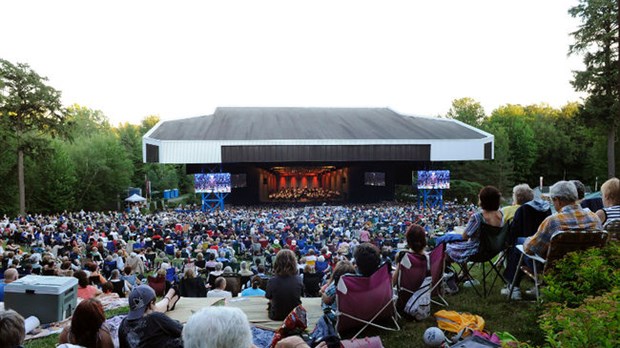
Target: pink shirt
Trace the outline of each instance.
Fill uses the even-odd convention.
[[[97,288],[95,286],[89,285],[85,288],[82,288],[78,286],[78,297],[84,300],[89,299],[95,297],[97,292]]]

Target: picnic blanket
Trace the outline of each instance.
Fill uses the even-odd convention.
[[[268,318],[267,311],[267,307],[268,299],[261,297],[237,297],[230,299],[204,298],[188,298],[182,297],[177,304],[174,311],[165,313],[171,318],[177,320],[182,323],[186,323],[190,316],[202,308],[213,305],[222,305],[240,308],[247,316],[251,324],[264,329],[275,331],[281,326],[282,321],[274,321]],[[315,325],[323,314],[321,307],[321,298],[318,297],[314,298],[302,298],[302,303],[307,312],[308,330],[312,331]]]

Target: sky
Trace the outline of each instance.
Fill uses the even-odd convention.
[[[104,113],[114,126],[121,122],[139,123],[145,116],[156,115],[165,120],[212,114],[217,107],[387,107],[406,115],[436,116],[447,114],[454,99],[469,97],[481,103],[488,115],[501,105],[545,103],[557,108],[582,98],[571,86],[572,71],[582,69],[581,57],[567,57],[572,33],[579,23],[566,12],[577,0],[424,0],[392,1],[388,0],[240,1],[64,1],[0,0],[3,22],[0,43],[0,57],[15,63],[27,63],[38,73],[49,78],[48,84],[61,91],[64,105],[78,104]]]

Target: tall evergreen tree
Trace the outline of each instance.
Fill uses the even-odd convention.
[[[572,83],[577,91],[584,91],[588,93],[583,110],[587,116],[607,131],[607,150],[608,172],[609,178],[615,176],[615,140],[617,128],[620,121],[620,66],[619,53],[620,33],[618,29],[620,22],[620,0],[579,0],[578,4],[569,10],[570,16],[581,19],[581,25],[572,35],[575,41],[569,48],[569,54],[582,54],[585,69],[581,71],[575,71]]]

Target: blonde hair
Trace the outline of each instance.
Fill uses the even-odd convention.
[[[610,202],[612,206],[615,205],[620,205],[620,180],[614,177],[607,180],[601,187],[601,191],[603,198]]]

